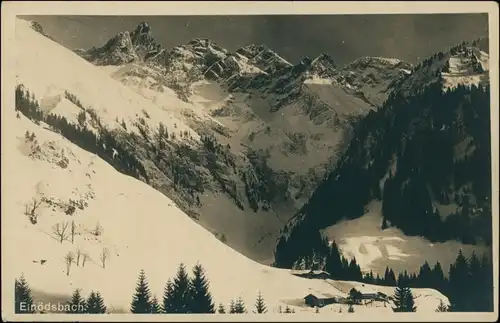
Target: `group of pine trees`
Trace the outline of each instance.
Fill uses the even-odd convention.
[[[144,167],[134,154],[130,153],[128,149],[116,140],[115,136],[110,131],[103,127],[98,127],[98,132],[97,136],[92,130],[87,128],[84,122],[81,122],[81,116],[86,114],[80,114],[79,120],[79,124],[74,124],[68,121],[65,117],[49,113],[43,113],[34,95],[21,84],[16,87],[15,94],[15,110],[37,123],[44,122],[60,133],[66,138],[78,146],[104,159],[119,171],[137,178],[143,178],[147,181],[148,177]],[[81,102],[73,95],[67,92],[66,97],[81,106]],[[94,121],[98,124],[97,116],[93,115]]]
[[[76,313],[83,314],[81,313],[92,314],[101,314],[106,313],[106,307],[103,298],[99,292],[91,291],[91,292],[87,299],[83,298],[79,289],[76,289],[73,294],[71,300],[68,304],[70,305],[70,309],[67,313]]]
[[[68,307],[67,313],[94,314],[99,314],[106,313],[106,307],[103,298],[99,292],[92,291],[86,300],[81,294],[80,290],[76,289],[73,294],[71,300],[67,303]],[[15,280],[15,314],[32,314],[36,312],[35,307],[35,303],[29,286],[23,274],[20,278]]]
[[[209,288],[209,282],[201,265],[197,263],[193,268],[193,278],[189,277],[184,264],[181,263],[174,278],[167,281],[164,291],[163,299],[160,301],[151,293],[145,271],[140,271],[135,291],[132,297],[130,312],[136,314],[159,314],[163,313],[172,314],[204,314],[217,313],[215,308]],[[106,313],[106,307],[103,298],[99,292],[92,291],[87,299],[83,297],[80,290],[76,289],[67,305],[69,305],[67,313],[80,313],[95,314]],[[30,287],[22,274],[19,279],[15,279],[15,313],[35,313],[33,307],[34,303]],[[248,313],[242,297],[231,301],[227,310],[221,302],[217,310],[218,314],[239,314]],[[254,307],[253,313],[260,314],[267,314],[267,307],[261,293],[259,291]],[[293,313],[289,308],[285,313]]]
[[[145,272],[141,270],[138,280],[136,289],[131,304],[131,312],[137,314],[154,314],[165,313],[172,314],[193,313],[197,314],[204,313],[215,313],[215,309],[209,289],[209,283],[205,275],[204,269],[200,264],[196,264],[193,268],[193,277],[190,279],[185,267],[182,263],[179,266],[177,273],[173,280],[169,279],[166,284],[161,304],[151,292],[147,280]]]
[[[302,254],[296,259],[292,258],[296,252],[290,252],[290,258],[284,258],[288,256],[285,252],[279,248],[290,248],[296,245],[283,244],[284,237],[278,244],[275,254],[284,257],[282,258],[275,258],[274,266],[281,268],[289,268],[301,270],[324,270],[337,279],[348,280],[356,280],[360,281],[363,277],[360,266],[358,265],[355,257],[349,260],[342,255],[335,241],[330,244],[326,238],[327,237],[315,236],[309,239],[316,239],[316,245],[311,254],[307,253],[307,249],[304,249]],[[292,235],[292,241],[299,241],[294,239]],[[300,245],[296,247],[301,248]]]
[[[23,274],[19,279],[15,279],[15,314],[30,314],[34,313],[34,309],[31,307],[35,304],[31,292],[31,290]]]
[[[365,205],[374,199],[382,201],[383,229],[394,226],[411,236],[424,236],[433,242],[440,241],[457,240],[469,244],[482,243],[492,245],[490,114],[489,84],[467,87],[461,85],[443,92],[442,83],[436,82],[412,94],[393,92],[383,106],[356,123],[354,132],[357,139],[350,141],[346,153],[341,156],[337,167],[327,175],[297,216],[299,220],[291,227],[285,229],[275,249],[275,263],[276,267],[291,268],[296,260],[317,253],[327,255],[320,230],[341,220],[358,218],[366,212]],[[440,215],[435,203],[456,206],[456,211],[445,218]],[[382,188],[381,179],[386,179]]]
[[[433,288],[448,296],[453,305],[451,311],[477,311],[481,312],[493,310],[493,267],[491,259],[485,254],[480,258],[473,252],[470,259],[466,259],[461,250],[445,276],[445,268],[437,261],[432,267],[427,261],[419,268],[418,272],[412,273],[405,272],[395,273],[392,268],[387,267],[383,276],[374,275],[372,271],[363,275],[359,266],[354,258],[349,261],[342,255],[334,240],[329,246],[325,238],[320,238],[318,242],[318,246],[314,249],[312,255],[301,256],[295,261],[283,259],[290,266],[287,268],[300,269],[324,270],[329,273],[332,279],[362,281],[366,283],[387,286],[405,286],[409,288]]]
[[[468,260],[460,249],[455,261],[449,266],[448,275],[444,275],[444,271],[439,261],[432,267],[427,261],[422,265],[417,273],[410,274],[406,271],[400,273],[396,276],[393,270],[386,267],[385,273],[384,277],[373,276],[373,273],[366,274],[363,279],[364,282],[372,284],[390,286],[404,286],[410,288],[432,288],[437,290],[449,298],[451,306],[447,311],[468,312],[488,312],[493,311],[493,267],[491,259],[485,253],[482,257],[478,257],[474,251]]]
[[[460,250],[455,262],[450,265],[448,279],[444,275],[439,261],[433,268],[426,262],[421,266],[418,274],[399,273],[397,280],[392,269],[387,268],[383,277],[373,277],[373,273],[368,274],[361,280],[370,283],[396,287],[394,295],[394,312],[414,312],[416,308],[411,288],[434,288],[447,295],[451,304],[450,308],[442,304],[435,311],[472,312],[482,312],[493,311],[493,276],[491,260],[484,255],[480,260],[474,252],[468,260]],[[209,288],[209,283],[202,265],[196,264],[193,268],[193,277],[189,278],[185,266],[181,263],[173,280],[169,279],[166,284],[161,304],[150,290],[144,270],[139,273],[136,289],[133,295],[130,309],[133,314],[157,314],[164,313],[173,314],[192,313],[199,314],[216,312]],[[82,295],[80,290],[76,289],[69,303],[70,307],[69,313],[84,313],[95,314],[106,313],[106,306],[100,293],[92,291],[86,300]],[[34,313],[32,307],[34,303],[31,291],[25,278],[22,274],[15,282],[15,313]],[[241,296],[230,302],[228,311],[221,302],[216,310],[220,314],[235,314],[248,313]],[[268,311],[261,293],[259,291],[254,307],[253,313],[263,314]],[[356,290],[351,290],[349,299],[356,299]],[[288,306],[284,313],[294,313]],[[352,303],[348,311],[353,313]],[[332,277],[339,279],[345,278]]]

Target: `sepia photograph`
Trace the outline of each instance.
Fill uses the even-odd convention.
[[[6,2],[2,3],[2,101],[1,105],[2,215],[2,319],[6,321],[353,321],[465,321],[496,321],[498,317],[498,8],[495,2],[214,2]]]

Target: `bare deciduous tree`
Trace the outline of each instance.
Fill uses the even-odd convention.
[[[55,236],[59,239],[60,243],[61,243],[67,238],[67,234],[66,230],[67,230],[69,224],[66,222],[61,223],[57,223],[52,227],[52,231]]]
[[[86,261],[87,260],[89,259],[89,256],[85,253],[83,254],[82,267],[86,266],[85,265]]]
[[[102,263],[102,267],[105,268],[106,260],[108,259],[109,255],[109,250],[107,248],[103,248],[102,253],[101,251],[100,259]]]
[[[73,220],[71,224],[71,228],[70,233],[71,237],[71,241],[72,245],[74,243],[74,239],[76,232],[76,226],[74,220]]]
[[[82,256],[82,251],[79,247],[76,252],[76,265],[79,266],[80,260],[80,259]]]
[[[38,208],[42,203],[42,201],[37,201],[34,197],[32,201],[32,202],[25,205],[25,216],[26,214],[29,218],[32,224],[36,224],[38,215],[37,215],[36,211]]]
[[[71,265],[74,260],[74,256],[73,252],[69,251],[65,257],[67,272],[67,274],[69,277]]]

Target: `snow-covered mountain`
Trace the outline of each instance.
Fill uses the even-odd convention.
[[[455,66],[459,60],[462,65],[474,65],[474,58],[458,59],[468,55],[461,49],[436,55],[431,65],[425,61],[417,66],[392,58],[364,57],[339,68],[328,54],[322,54],[313,59],[306,57],[296,64],[288,62],[277,53],[265,45],[248,45],[232,53],[211,40],[198,38],[167,50],[159,46],[149,25],[143,22],[130,32],[123,32],[111,39],[103,47],[75,52],[154,105],[175,116],[174,129],[183,125],[188,128],[189,136],[208,138],[223,150],[213,153],[209,148],[212,144],[207,141],[194,141],[189,144],[190,158],[181,153],[185,138],[176,138],[177,143],[167,147],[169,159],[153,158],[158,153],[151,146],[151,138],[135,137],[131,150],[141,157],[151,178],[150,184],[174,199],[181,208],[231,246],[253,258],[268,263],[280,231],[290,218],[303,206],[324,176],[333,169],[349,144],[353,134],[352,123],[381,106],[393,91],[412,93],[428,84],[439,80],[438,71],[444,80],[464,82],[471,78],[456,79]],[[151,125],[145,116],[150,131],[154,131],[161,120],[153,117]],[[479,55],[481,62],[487,61],[487,53],[477,52],[473,56]],[[450,61],[452,73],[441,72]],[[185,180],[180,180],[175,173],[183,171]],[[172,122],[165,127],[172,133]]]
[[[238,230],[244,222],[247,236],[255,235],[259,222],[244,213],[228,216],[239,197],[221,199],[235,190],[230,181],[236,169],[245,171],[244,179],[255,173],[257,186],[259,171],[270,172],[258,157],[253,155],[250,163],[211,139],[206,131],[224,128],[223,124],[196,104],[183,102],[163,84],[156,84],[155,74],[158,70],[136,63],[110,71],[92,64],[32,29],[29,22],[17,19],[15,45],[17,95],[18,112],[13,106],[2,109],[3,144],[2,149],[4,172],[1,185],[10,189],[3,191],[2,234],[4,245],[17,247],[3,248],[3,259],[2,281],[9,282],[23,274],[40,301],[44,299],[67,298],[74,289],[83,288],[83,295],[98,289],[112,312],[128,311],[138,272],[145,269],[152,292],[161,298],[166,281],[173,276],[180,262],[190,267],[199,262],[206,268],[214,301],[226,304],[241,295],[248,307],[254,303],[258,291],[262,292],[271,314],[281,305],[293,306],[297,313],[315,311],[299,305],[305,295],[316,292],[345,297],[351,288],[392,295],[394,288],[342,281],[305,279],[294,276],[289,271],[270,267],[257,263],[227,246],[202,226],[210,227],[208,218],[218,216],[228,223],[227,232]],[[448,304],[446,297],[433,289],[414,289],[415,302],[420,312],[433,312],[441,300]],[[89,257],[84,267],[73,263],[68,275],[64,257],[70,252],[77,254],[78,250]],[[392,313],[391,305],[356,306],[356,313]],[[199,224],[183,210],[197,204],[205,205]],[[57,229],[75,223],[74,237],[58,240]],[[346,305],[333,304],[323,308],[320,313],[331,314]],[[2,291],[2,299],[13,302],[14,293],[10,288]],[[136,83],[122,84],[124,79],[131,80],[135,79],[146,85],[138,87]],[[108,255],[105,266],[99,258],[105,249]],[[148,48],[142,40],[134,40],[133,45]],[[128,76],[117,81],[110,74]],[[225,195],[216,191],[225,186]],[[40,110],[36,110],[33,100],[38,102]]]
[[[265,45],[248,45],[231,53],[209,39],[194,39],[186,44],[169,49],[155,50],[162,55],[139,55],[133,36],[137,30],[146,30],[148,44],[156,44],[151,29],[140,27],[148,24],[142,23],[128,36],[130,46],[118,52],[127,59],[113,59],[116,55],[107,44],[97,49],[77,50],[76,53],[103,70],[144,97],[169,109],[177,109],[165,102],[165,94],[176,93],[179,99],[194,108],[178,109],[186,124],[200,134],[212,136],[234,156],[234,170],[223,175],[225,184],[221,184],[221,175],[216,175],[219,189],[227,194],[208,198],[200,197],[201,206],[195,210],[204,226],[222,234],[239,249],[259,260],[270,260],[276,236],[289,217],[301,207],[326,172],[333,167],[350,139],[353,122],[373,109],[379,101],[370,102],[367,98],[388,96],[388,84],[403,76],[406,63],[378,65],[370,61],[361,67],[359,63],[351,69],[339,69],[327,53],[313,59],[307,57],[294,65]],[[365,74],[378,74],[373,79],[373,87],[360,87]],[[255,227],[243,241],[238,227]],[[224,205],[224,216],[216,205]]]

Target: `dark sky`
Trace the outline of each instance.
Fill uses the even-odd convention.
[[[248,44],[255,43],[265,44],[292,63],[296,63],[303,57],[308,56],[312,58],[324,52],[330,55],[338,65],[342,65],[362,56],[375,56],[394,57],[414,63],[434,53],[466,40],[471,40],[488,35],[488,14],[410,14],[387,15],[333,15],[233,16],[31,16],[27,18],[41,22],[46,32],[62,44],[72,49],[99,46],[120,31],[133,30],[140,21],[147,21],[150,25],[153,33],[158,42],[167,48],[183,44],[196,37],[211,39],[231,51]]]

